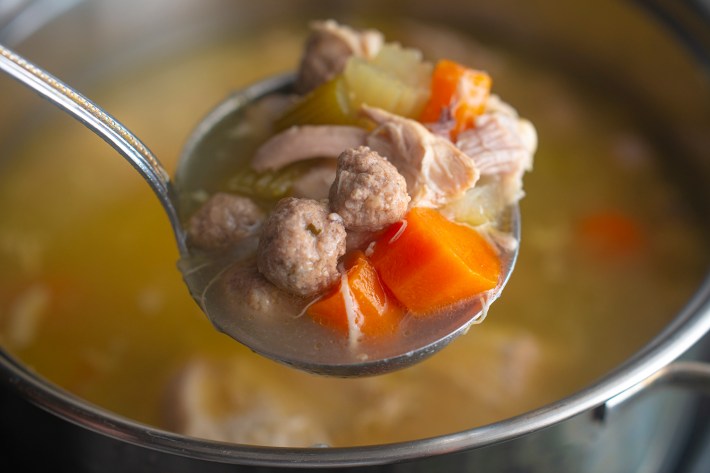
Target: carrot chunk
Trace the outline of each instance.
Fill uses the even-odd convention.
[[[440,60],[436,65],[432,76],[431,89],[431,96],[418,120],[424,123],[431,123],[441,121],[453,121],[453,127],[450,132],[451,138],[454,141],[460,132],[474,126],[475,118],[484,112],[490,92],[492,82],[490,76],[484,72],[468,68],[453,61],[447,60]]]
[[[414,208],[408,213],[404,222],[393,224],[376,242],[371,260],[381,279],[397,300],[415,315],[425,315],[449,305],[494,288],[498,283],[501,270],[500,260],[491,246],[476,230],[450,221],[434,209]]]
[[[376,271],[362,251],[356,251],[346,257],[346,274],[337,288],[310,306],[306,312],[312,318],[323,325],[330,327],[347,335],[351,329],[359,330],[365,337],[371,338],[394,333],[400,319],[403,314],[403,310],[383,285]],[[350,298],[351,303],[346,305],[346,298]],[[348,314],[348,307],[352,308]]]
[[[576,230],[581,244],[588,253],[596,257],[600,257],[612,261],[624,257],[629,257],[639,254],[647,245],[647,235],[640,223],[632,216],[617,210],[610,209],[588,214],[579,220]]]

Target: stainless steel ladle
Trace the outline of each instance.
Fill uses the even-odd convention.
[[[518,248],[502,257],[502,274],[498,287],[483,297],[455,311],[433,324],[410,318],[395,341],[382,345],[364,345],[355,350],[346,343],[331,342],[325,343],[309,337],[320,337],[317,325],[299,332],[306,324],[295,325],[280,331],[286,336],[280,336],[272,328],[254,325],[225,309],[223,294],[213,293],[222,268],[211,264],[195,265],[187,244],[179,204],[179,196],[167,172],[145,144],[118,121],[84,96],[16,53],[0,45],[0,69],[82,123],[108,143],[133,166],[148,183],[163,206],[173,230],[181,259],[184,278],[192,294],[215,327],[256,352],[285,364],[314,373],[348,377],[378,374],[410,366],[435,353],[469,328],[487,309],[488,305],[500,295],[512,272],[518,253]],[[200,155],[203,145],[219,138],[215,136],[223,125],[240,118],[243,110],[255,101],[272,93],[288,91],[293,81],[291,76],[277,76],[258,82],[231,95],[198,124],[188,142],[178,164],[178,179],[185,179]],[[519,208],[514,205],[507,211],[504,226],[519,241]]]

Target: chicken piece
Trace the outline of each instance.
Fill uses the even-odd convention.
[[[501,113],[486,113],[476,118],[476,127],[461,132],[456,144],[464,153],[473,159],[481,175],[490,175],[532,169],[532,159],[535,147],[534,141],[528,138],[530,132],[527,126],[529,122]]]
[[[365,143],[367,132],[361,128],[349,126],[325,125],[306,125],[292,127],[272,137],[257,149],[251,163],[252,168],[259,172],[270,170],[277,170],[285,166],[301,160],[322,157],[336,157],[345,149],[359,146]]]
[[[337,267],[339,258],[344,255],[346,246],[346,233],[341,217],[334,213],[330,213],[325,204],[309,199],[286,198],[279,201],[273,211],[265,221],[257,250],[257,267],[264,276],[278,287],[290,293],[306,297],[311,296],[326,289],[339,280],[340,274]]]
[[[418,122],[375,108],[363,106],[362,113],[379,126],[367,136],[367,145],[389,160],[406,180],[408,192],[411,198],[409,206],[437,207],[461,196],[477,182],[479,174],[472,160],[447,139],[433,134]]]
[[[189,220],[187,226],[187,233],[190,243],[197,247],[207,249],[223,249],[237,243],[246,237],[255,233],[264,217],[263,211],[250,199],[242,196],[224,193],[215,193]]]
[[[273,367],[265,362],[249,360],[238,358],[212,360],[197,358],[189,361],[172,380],[167,389],[164,416],[170,429],[188,436],[226,442],[266,446],[289,447],[308,447],[330,443],[330,439],[323,425],[301,405],[294,401],[287,382],[283,382]]]
[[[481,175],[501,175],[504,192],[507,203],[515,201],[522,197],[522,177],[525,172],[532,169],[533,157],[537,144],[537,137],[534,127],[529,121],[520,119],[512,108],[500,101],[500,104],[476,118],[475,127],[464,131],[458,137],[457,146],[474,161]]]
[[[291,190],[291,194],[293,197],[313,199],[314,200],[324,200],[328,199],[329,190],[336,177],[336,164],[335,160],[328,160],[312,167],[294,181]]]
[[[329,204],[332,211],[337,213],[342,217],[346,230],[374,232],[400,220],[404,217],[410,200],[405,179],[390,162],[375,151],[365,146],[345,150],[338,158],[336,178],[330,189]]]
[[[300,64],[295,88],[298,93],[304,94],[336,76],[343,71],[348,58],[352,56],[371,58],[375,56],[380,49],[384,41],[383,33],[373,30],[357,31],[347,26],[343,26],[332,20],[314,22],[311,26],[313,31],[306,42],[305,51]]]

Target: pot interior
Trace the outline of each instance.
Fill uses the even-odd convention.
[[[356,2],[180,2],[67,2],[67,10],[32,32],[31,7],[2,23],[1,39],[88,95],[134,131],[171,171],[194,124],[230,91],[268,75],[296,68],[309,20],[333,17],[353,25],[380,27],[393,40],[421,49],[428,58],[448,57],[490,72],[494,91],[536,125],[539,138],[534,170],[524,178],[522,247],[515,275],[485,321],[433,358],[399,373],[357,380],[324,378],[298,372],[261,358],[215,331],[192,301],[175,266],[177,253],[166,218],[145,184],[108,146],[83,128],[4,77],[0,79],[0,148],[0,343],[5,352],[44,379],[94,405],[132,421],[192,437],[264,446],[372,445],[426,438],[477,428],[552,404],[593,384],[650,342],[675,316],[700,285],[709,265],[710,85],[698,63],[654,18],[638,7],[608,3],[579,8],[551,2],[437,2],[435,10],[426,2]]]

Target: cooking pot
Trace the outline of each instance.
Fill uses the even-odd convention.
[[[48,382],[5,351],[0,352],[0,374],[13,395],[5,395],[6,405],[28,412],[32,440],[21,435],[27,429],[24,419],[3,420],[4,445],[17,445],[17,437],[33,443],[28,449],[31,455],[69,463],[72,471],[261,471],[285,467],[358,468],[369,471],[636,472],[670,471],[676,467],[693,427],[698,392],[710,391],[710,366],[701,362],[710,348],[710,280],[706,278],[676,317],[647,346],[586,389],[539,409],[483,427],[405,443],[349,448],[273,448],[230,444],[190,438],[137,423],[90,404]],[[705,1],[565,2],[388,1],[218,1],[163,0],[141,1],[18,0],[0,3],[0,40],[79,88],[91,79],[92,65],[133,60],[135,55],[148,55],[164,45],[203,41],[228,29],[247,29],[276,20],[336,17],[401,16],[435,22],[493,37],[506,46],[602,82],[614,81],[650,109],[663,110],[668,122],[677,124],[666,131],[683,160],[699,210],[710,223],[710,79],[705,68],[710,64],[710,3]],[[40,105],[7,79],[0,77],[0,146],[10,142],[19,124],[26,125]],[[18,395],[52,414],[48,416],[30,410],[13,400]],[[692,94],[696,100],[678,100]]]

